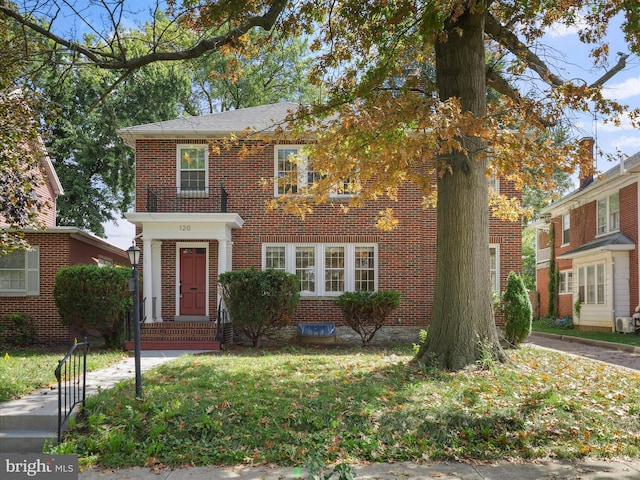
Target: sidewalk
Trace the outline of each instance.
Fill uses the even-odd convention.
[[[542,460],[518,463],[501,462],[491,463],[432,462],[421,464],[406,462],[390,464],[382,463],[355,466],[357,480],[422,480],[432,478],[455,480],[528,480],[551,479],[595,480],[640,479],[640,459],[618,460],[613,461],[585,459],[580,461]],[[276,480],[303,479],[309,474],[305,469],[268,466],[250,466],[219,467],[213,466],[174,469],[133,468],[116,470],[91,470],[80,473],[79,478],[85,480]],[[605,345],[583,340],[577,341],[573,338],[534,334],[527,343],[593,359],[640,371],[640,349],[631,349],[615,344]],[[172,352],[173,356],[155,360],[159,363],[176,357],[181,352]],[[149,369],[150,360],[143,359],[143,365]],[[332,479],[337,480],[336,474]]]
[[[521,463],[474,464],[445,462],[419,464],[406,462],[392,464],[386,463],[355,466],[357,480],[390,480],[394,479],[411,480],[439,479],[480,480],[538,480],[542,479],[619,480],[636,479],[640,478],[640,461],[617,461],[613,462],[589,460],[579,462],[557,461],[540,461]],[[265,466],[253,467],[200,467],[153,471],[147,468],[138,468],[110,471],[89,471],[80,473],[79,478],[83,480],[224,480],[276,480],[305,479],[307,472],[299,468],[278,468]],[[338,480],[336,474],[331,480]]]

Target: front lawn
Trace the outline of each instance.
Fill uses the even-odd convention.
[[[486,459],[640,455],[640,374],[599,363],[526,346],[510,353],[510,363],[490,366],[489,370],[468,370],[455,373],[420,369],[410,362],[414,354],[410,348],[381,349],[367,348],[338,349],[286,348],[279,351],[257,351],[209,356],[186,356],[144,374],[142,400],[135,400],[133,379],[87,399],[86,415],[53,452],[78,454],[84,467],[95,465],[106,467],[275,463],[284,466],[305,466],[311,458],[321,458],[326,462],[350,462],[449,459]]]
[[[640,334],[632,334],[605,332],[582,331],[574,328],[559,328],[547,319],[542,318],[533,322],[532,327],[532,332],[554,333],[552,334],[571,336],[595,340],[631,345],[640,347]]]
[[[52,350],[39,349],[35,350],[0,350],[0,402],[17,398],[44,387],[56,385],[55,371],[59,361],[63,359],[68,349],[61,348]],[[87,370],[95,370],[111,364],[123,358],[123,352],[90,351],[87,360]]]

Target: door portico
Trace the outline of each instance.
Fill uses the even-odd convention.
[[[199,265],[193,264],[185,268],[191,269],[190,275],[198,275],[200,279],[195,281],[201,283],[204,274],[204,292],[200,291],[200,286],[189,285],[190,292],[200,292],[184,301],[193,301],[204,302],[204,317],[209,316],[210,292],[209,277],[210,261],[209,242],[213,240],[218,243],[217,262],[217,275],[230,270],[232,266],[232,230],[243,226],[244,221],[239,215],[228,213],[135,213],[126,213],[126,218],[137,226],[143,245],[143,262],[142,266],[144,310],[144,321],[149,323],[172,319],[162,319],[162,275],[175,275],[176,295],[176,309],[175,318],[179,319],[183,315],[182,308],[187,308],[186,318],[196,312],[192,307],[185,306],[181,299],[180,284],[183,264],[181,250],[196,249],[205,249],[204,256],[201,251],[188,261],[196,260],[201,263],[205,259],[204,271],[197,271]],[[175,259],[176,269],[172,272],[163,271],[162,252],[162,244],[167,241],[176,241]]]

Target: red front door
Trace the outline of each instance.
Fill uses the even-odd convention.
[[[180,315],[206,315],[206,272],[207,268],[206,263],[206,248],[180,248]]]

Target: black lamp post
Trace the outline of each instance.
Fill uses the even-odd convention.
[[[135,365],[135,376],[136,398],[142,398],[141,364],[140,355],[141,357],[140,334],[140,319],[139,296],[139,283],[137,266],[139,265],[141,251],[134,243],[127,251],[128,256],[132,267],[133,289],[134,330],[134,343]]]

